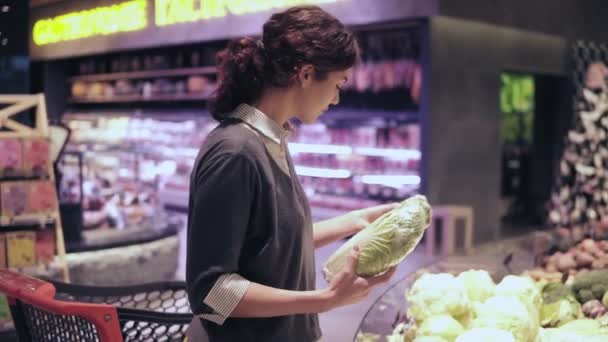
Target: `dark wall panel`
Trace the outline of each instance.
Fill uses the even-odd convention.
[[[599,41],[604,42],[608,41],[608,32],[605,28],[608,11],[608,1],[601,0],[492,0],[440,0],[440,15],[491,23],[501,26],[509,26],[522,29],[557,35],[570,39],[579,39]]]
[[[474,206],[475,214],[475,238],[477,242],[496,238],[499,231],[500,166],[501,150],[500,132],[501,116],[499,105],[500,73],[505,70],[530,72],[553,75],[565,75],[567,71],[567,42],[562,38],[451,18],[435,16],[430,23],[430,65],[428,79],[431,97],[426,112],[425,143],[426,191],[433,204],[461,204]]]

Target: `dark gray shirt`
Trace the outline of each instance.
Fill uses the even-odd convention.
[[[299,291],[313,290],[315,286],[314,251],[310,209],[305,195],[296,177],[291,158],[286,159],[291,177],[283,171],[265,147],[262,137],[246,127],[238,120],[229,120],[221,124],[209,135],[196,160],[191,179],[188,228],[187,280],[189,297],[193,311],[198,314],[209,315],[222,310],[203,301],[221,277],[235,273],[246,280],[277,288]],[[317,315],[308,314],[269,318],[226,318],[222,325],[203,319],[203,324],[209,335],[211,341],[294,341],[311,342],[319,339],[321,335]]]

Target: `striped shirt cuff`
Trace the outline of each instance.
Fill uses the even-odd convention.
[[[200,317],[202,318],[220,325],[227,319],[236,307],[244,295],[250,283],[251,282],[236,273],[221,275],[205,298],[203,302],[214,311],[214,313],[206,314],[201,314]]]

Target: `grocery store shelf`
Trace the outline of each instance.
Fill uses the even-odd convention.
[[[350,170],[344,169],[332,169],[311,167],[301,166],[294,166],[297,175],[302,176],[314,177],[331,178],[336,178],[341,179],[350,178],[352,175]]]
[[[353,153],[353,150],[351,146],[342,145],[320,144],[299,143],[295,142],[291,143],[291,141],[288,145],[289,151],[292,154],[304,153],[327,154],[343,154],[348,155]]]
[[[337,124],[341,127],[356,126],[360,126],[363,124],[368,124],[378,126],[386,126],[386,122],[393,122],[401,124],[414,123],[418,123],[420,120],[420,116],[419,112],[415,111],[387,110],[376,110],[362,109],[343,107],[337,107],[339,108],[332,109],[320,117],[320,121],[330,125]]]
[[[77,98],[73,97],[68,101],[71,103],[79,103],[83,104],[90,103],[116,103],[139,102],[148,102],[171,101],[200,101],[209,100],[210,94],[190,93],[184,94],[159,94],[146,98],[141,95],[123,95],[104,98]]]
[[[367,156],[371,156],[384,157],[396,159],[420,159],[421,153],[419,150],[409,149],[383,148],[365,147],[358,147],[354,149],[354,154]]]
[[[48,225],[52,225],[55,223],[55,219],[52,215],[48,214],[20,214],[22,215],[6,216],[0,216],[0,230],[3,232],[8,231],[21,230],[38,229],[43,228]]]
[[[289,152],[292,154],[308,153],[313,154],[326,154],[349,155],[354,154],[364,156],[385,157],[395,159],[420,159],[422,153],[418,150],[413,149],[364,147],[353,147],[346,145],[320,144],[301,143],[293,142],[289,144]]]
[[[140,79],[162,77],[167,77],[188,76],[193,75],[214,74],[217,72],[217,68],[213,66],[207,67],[184,68],[161,70],[154,70],[142,71],[96,74],[77,76],[69,78],[68,82],[84,81],[84,82],[107,81],[127,79]]]
[[[47,175],[18,175],[12,176],[0,176],[0,182],[20,181],[41,180],[48,180],[51,178]]]
[[[404,186],[411,185],[419,185],[421,181],[420,176],[416,175],[362,175],[361,178],[361,182],[365,184],[374,184],[381,185],[398,189]]]

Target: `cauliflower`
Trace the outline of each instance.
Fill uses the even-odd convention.
[[[487,271],[483,270],[469,270],[459,274],[458,280],[462,281],[467,292],[468,298],[472,301],[484,302],[485,300],[494,295],[494,291],[496,286],[494,282]]]
[[[501,329],[493,328],[476,328],[468,331],[460,335],[454,342],[515,342],[513,335],[509,332]]]
[[[541,328],[539,332],[538,338],[536,342],[584,342],[583,338],[575,333],[563,331],[557,328]]]
[[[582,318],[575,320],[571,321],[563,325],[559,329],[562,331],[569,331],[574,332],[579,334],[592,335],[598,335],[602,333],[602,327],[600,322],[601,321],[587,318]]]
[[[540,309],[543,302],[542,293],[531,278],[522,276],[518,276],[508,275],[502,279],[502,281],[495,287],[495,296],[515,296],[525,305],[529,312],[530,316],[530,325],[536,329],[540,324]]]
[[[453,316],[453,318],[459,322],[463,327],[466,330],[470,328],[473,320],[475,317],[474,305],[471,310],[464,314]],[[473,302],[472,305],[478,304],[482,304],[479,302]]]
[[[570,321],[557,328],[553,328],[541,329],[539,335],[537,342],[593,342],[608,341],[608,329],[604,328],[605,320],[601,318],[597,319],[582,318]],[[604,316],[607,322],[608,320],[608,316]]]
[[[404,336],[399,334],[394,334],[390,335],[387,335],[386,338],[386,342],[403,342],[404,340]],[[371,342],[375,342],[380,340],[376,340],[374,341],[369,341]]]
[[[541,292],[534,282],[531,278],[521,276],[507,275],[503,279],[495,288],[495,296],[516,296],[524,303],[528,303],[537,309],[542,303]]]
[[[424,320],[418,329],[416,336],[435,336],[440,337],[449,342],[453,342],[464,330],[460,323],[452,317],[446,314],[433,316]]]
[[[459,316],[467,314],[470,310],[471,305],[467,295],[463,284],[452,275],[447,273],[435,274],[428,273],[421,276],[412,286],[410,290],[405,294],[409,305],[408,312],[409,316],[414,318],[417,322],[421,322],[430,317],[442,314],[447,314],[453,316]]]
[[[518,298],[511,296],[496,296],[490,298],[476,309],[476,317],[472,324],[473,328],[495,328],[508,331],[513,334],[517,342],[534,342],[538,332],[538,325],[532,323],[529,310]]]
[[[421,337],[417,337],[412,341],[415,342],[448,342],[448,341],[440,337],[436,336],[419,336]]]

